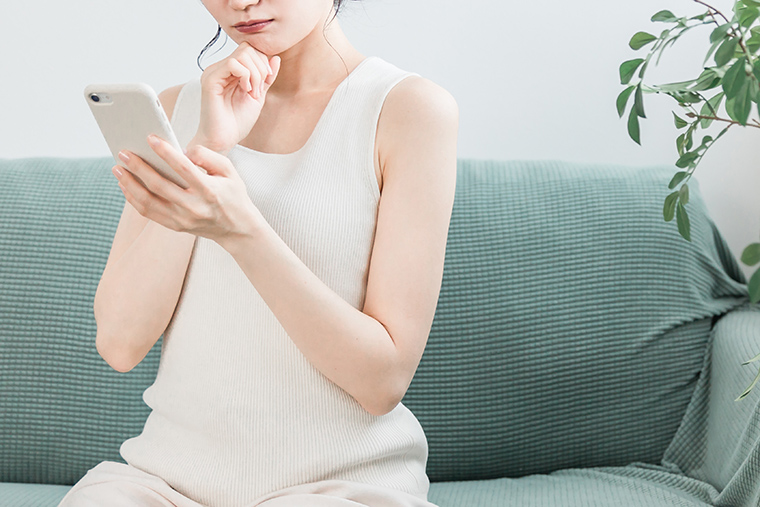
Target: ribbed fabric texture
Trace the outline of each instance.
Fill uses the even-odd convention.
[[[164,335],[161,361],[155,383],[144,392],[144,400],[152,409],[141,435],[124,442],[119,452],[129,464],[160,477],[186,496],[212,507],[241,506],[271,492],[294,485],[326,479],[340,479],[379,485],[425,499],[430,485],[425,472],[427,445],[423,429],[413,414],[401,403],[390,413],[379,417],[369,414],[349,394],[329,380],[304,357],[234,259],[216,243],[200,236],[196,242],[181,295],[174,315]],[[362,61],[337,88],[306,146],[292,154],[267,154],[236,146],[228,156],[245,182],[252,201],[279,236],[325,284],[360,311],[363,307],[379,197],[373,162],[375,130],[384,99],[394,85],[410,74],[375,56]],[[188,82],[179,95],[172,121],[180,142],[184,147],[197,129],[200,112],[200,79]]]
[[[93,312],[94,296],[107,259],[125,200],[109,168],[116,163],[112,158],[42,158],[0,160],[0,481],[72,485],[89,469],[103,460],[120,460],[118,445],[141,430],[149,410],[139,396],[152,383],[159,361],[160,348],[154,347],[144,360],[129,373],[118,373],[100,357],[95,347],[96,327]],[[0,503],[0,505],[23,505],[19,503]]]
[[[657,464],[680,426],[701,372],[713,320],[747,301],[746,281],[707,212],[696,181],[690,181],[691,195],[687,209],[691,220],[692,243],[679,236],[675,222],[664,222],[661,209],[674,168],[667,166],[637,167],[557,161],[509,161],[469,160],[460,162],[441,293],[424,355],[403,401],[424,426],[430,450],[427,472],[431,482],[522,476],[578,467],[623,466],[635,461]],[[743,361],[754,356],[748,349]]]
[[[419,418],[430,446],[427,472],[432,482],[427,499],[441,507],[561,506],[684,506],[757,507],[760,503],[760,387],[739,403],[733,401],[753,379],[758,364],[740,365],[760,351],[760,305],[746,305],[746,282],[693,183],[688,211],[692,224],[692,244],[679,237],[675,223],[662,221],[661,209],[673,167],[633,167],[552,161],[488,161],[460,160],[441,294],[426,351],[403,404]],[[95,159],[42,158],[0,161],[0,482],[0,505],[53,507],[65,492],[43,484],[73,484],[102,460],[120,461],[118,444],[141,431],[149,410],[140,397],[155,378],[162,338],[137,367],[124,375],[113,370],[96,354],[92,302],[124,201],[109,170],[115,162],[110,157]]]

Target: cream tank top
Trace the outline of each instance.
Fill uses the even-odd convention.
[[[428,454],[426,435],[414,414],[401,403],[385,416],[372,416],[356,400],[322,374],[300,352],[232,256],[212,240],[197,237],[175,313],[165,332],[157,377],[142,397],[151,410],[141,434],[122,442],[120,454],[129,465],[158,476],[181,493],[207,506],[240,507],[272,492],[298,484],[334,479],[367,483],[403,491],[426,501],[430,483],[425,471]],[[306,144],[293,154],[270,154],[237,145],[227,154],[247,186],[249,197],[280,237],[324,283],[360,311],[363,307],[380,194],[374,170],[374,146],[377,122],[387,93],[401,80],[411,75],[377,56],[367,57],[339,84]],[[183,85],[170,120],[183,149],[197,131],[200,114],[200,77]]]

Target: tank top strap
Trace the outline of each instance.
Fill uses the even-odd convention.
[[[379,57],[370,55],[346,79],[336,91],[338,95],[325,113],[317,138],[316,144],[331,143],[334,147],[337,139],[340,139],[342,156],[360,157],[349,165],[364,171],[373,196],[377,200],[380,196],[374,169],[374,151],[377,127],[381,111],[388,94],[400,81],[410,76],[419,76],[419,74],[403,70]]]
[[[185,83],[181,89],[177,97],[170,122],[179,143],[183,150],[187,148],[187,145],[197,132],[200,121],[201,87],[200,76]]]

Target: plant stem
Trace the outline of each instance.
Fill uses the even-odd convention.
[[[702,4],[721,16],[725,21],[727,23],[730,21],[717,9],[700,0],[693,0],[697,3]],[[712,17],[716,24],[720,25],[719,24],[715,18],[712,12],[709,12],[710,16]]]
[[[732,36],[737,37],[736,33],[738,32],[739,41],[737,42],[742,49],[750,65],[753,65],[753,59],[746,46],[744,43],[744,35],[741,30],[741,26],[735,29],[732,26]],[[703,5],[714,11],[718,14],[724,19],[727,24],[731,22],[717,9],[709,5],[701,0],[694,0],[695,2]],[[708,12],[713,19],[717,25],[719,25],[712,12]]]
[[[739,122],[728,119],[721,118],[712,116],[702,116],[698,114],[692,113],[686,113],[685,116],[692,118],[697,118],[697,120],[706,119],[727,122],[731,124],[740,124]],[[749,123],[745,126],[751,127],[760,128],[760,124],[757,120],[753,119],[755,123],[754,125]]]

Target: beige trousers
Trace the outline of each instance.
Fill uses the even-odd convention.
[[[181,494],[160,478],[124,463],[103,461],[89,471],[77,482],[60,502],[58,507],[94,507],[99,506],[120,507],[208,507]],[[243,507],[438,507],[431,503],[404,492],[367,484],[338,480],[329,480],[299,485],[274,492]]]

